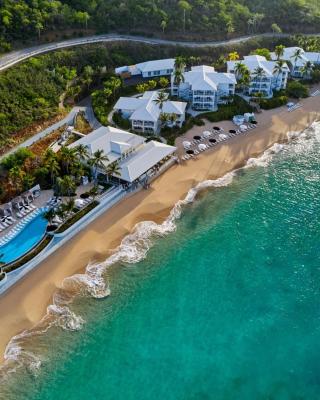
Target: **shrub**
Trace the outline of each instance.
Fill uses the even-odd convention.
[[[280,107],[288,103],[288,97],[286,96],[279,96],[281,97],[276,97],[269,99],[262,99],[260,102],[261,107],[266,110],[275,108]]]
[[[115,112],[113,115],[113,122],[118,126],[123,129],[128,130],[131,128],[131,124],[129,120],[122,117],[121,113],[119,112]]]
[[[289,82],[287,86],[287,94],[289,97],[298,98],[304,98],[308,97],[309,93],[307,86],[306,86],[300,82],[296,81],[291,81],[293,82]]]
[[[73,225],[97,206],[100,203],[97,201],[93,201],[93,202],[83,209],[75,214],[62,225],[56,232],[57,233],[62,233],[72,226]]]

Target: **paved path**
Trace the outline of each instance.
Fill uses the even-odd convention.
[[[0,157],[0,160],[9,155],[13,153],[18,149],[28,147],[39,140],[39,139],[43,138],[52,132],[64,125],[74,125],[74,121],[75,117],[79,111],[84,111],[86,118],[92,129],[98,129],[101,125],[95,116],[92,108],[90,99],[88,98],[82,102],[80,106],[75,106],[65,118],[52,125],[11,149]]]
[[[221,41],[200,42],[190,41],[177,41],[153,38],[148,38],[140,36],[109,34],[98,35],[74,39],[48,44],[44,44],[23,49],[8,53],[0,58],[0,71],[8,68],[26,59],[40,54],[74,46],[103,42],[113,42],[117,41],[136,42],[154,45],[166,45],[190,47],[194,48],[209,47],[215,47],[225,45],[231,45],[247,41],[251,39],[265,37],[289,37],[293,34],[283,34],[264,33],[266,34],[252,35]],[[318,36],[319,34],[308,34],[305,36]]]

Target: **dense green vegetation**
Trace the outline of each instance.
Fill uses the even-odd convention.
[[[2,50],[7,50],[10,42],[28,38],[35,39],[48,32],[54,32],[59,35],[59,31],[81,30],[84,32],[89,29],[99,32],[107,32],[116,31],[147,34],[166,34],[173,37],[200,37],[204,39],[215,38],[261,32],[280,31],[297,32],[316,31],[320,20],[320,3],[316,0],[270,0],[266,1],[256,0],[179,0],[175,1],[161,0],[124,0],[120,3],[114,0],[1,0],[0,5],[0,30]]]

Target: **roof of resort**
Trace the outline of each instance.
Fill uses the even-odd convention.
[[[198,66],[192,67],[190,71],[184,73],[184,78],[185,82],[190,84],[192,86],[192,90],[213,90],[211,89],[217,90],[219,84],[236,84],[236,79],[234,74],[226,73],[222,73],[216,72],[214,68],[209,66],[201,65],[203,66]]]
[[[122,66],[115,69],[115,74],[120,74],[125,72],[129,72],[133,75],[136,75],[150,72],[154,71],[158,71],[169,70],[174,69],[175,61],[174,57],[169,59],[166,59],[154,60],[143,62],[135,65],[127,66]]]
[[[183,115],[186,109],[187,103],[183,102],[173,101],[167,100],[163,105],[162,111],[159,105],[155,102],[158,95],[158,91],[147,91],[142,96],[138,98],[122,97],[118,100],[113,109],[120,110],[127,110],[133,112],[130,118],[131,120],[158,121],[161,112],[168,113],[174,113],[178,115]]]
[[[305,52],[302,48],[298,47],[289,47],[284,49],[284,53],[280,58],[286,61],[290,61],[291,63],[296,65],[298,67],[302,67],[308,61],[315,62],[319,62],[320,60],[320,53],[312,52]],[[301,57],[296,60],[294,59],[294,55],[298,49],[299,50],[301,51],[300,56]],[[271,57],[274,61],[277,57],[275,53],[273,53],[275,52],[271,53]]]
[[[69,146],[73,148],[81,144],[86,145],[92,154],[97,150],[102,150],[109,160],[104,164],[107,165],[118,160],[121,174],[120,178],[128,182],[132,182],[142,175],[164,158],[174,153],[176,148],[159,142],[153,141],[145,143],[146,139],[138,135],[115,128],[103,126],[80,139]],[[121,157],[126,155],[126,159]]]
[[[72,148],[76,147],[81,144],[87,146],[91,154],[98,150],[103,150],[106,155],[108,156],[109,160],[106,164],[109,164],[121,158],[121,155],[137,147],[145,142],[145,138],[113,127],[105,127],[103,126],[78,140],[70,145],[69,147]]]
[[[175,61],[174,57],[169,59],[165,59],[149,61],[137,64],[136,67],[143,73],[149,72],[157,70],[161,70],[174,69]]]
[[[150,141],[143,146],[141,150],[133,154],[122,162],[120,163],[121,171],[121,179],[131,183],[141,176],[166,157],[172,154],[176,151],[176,147],[171,146],[155,141]]]
[[[275,61],[268,61],[265,57],[258,55],[251,55],[249,56],[245,56],[243,60],[235,61],[229,61],[227,62],[229,71],[230,70],[234,70],[235,66],[240,63],[244,63],[252,74],[257,68],[262,68],[264,71],[266,76],[269,77],[273,77],[274,73],[274,70],[276,63]],[[285,63],[284,68],[288,68],[288,67]]]

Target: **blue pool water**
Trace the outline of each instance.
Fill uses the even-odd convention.
[[[0,258],[2,262],[8,263],[13,261],[19,258],[30,250],[41,240],[45,233],[47,225],[47,221],[44,219],[42,213],[33,219],[30,223],[26,225],[20,233],[9,242],[3,246],[0,246]]]
[[[271,158],[266,165],[239,171],[230,185],[201,193],[195,202],[185,207],[174,233],[153,238],[154,246],[143,261],[129,265],[124,258],[109,268],[104,277],[111,290],[110,296],[98,299],[87,296],[80,286],[79,295],[72,304],[65,292],[55,296],[55,306],[49,308],[51,330],[44,323],[32,332],[26,332],[10,344],[11,367],[12,373],[0,386],[0,400],[206,400],[320,400],[320,258],[320,126],[303,140],[293,143]],[[75,277],[67,282],[72,294],[79,288]],[[85,320],[74,333],[77,317]],[[143,248],[141,239],[137,246]]]

